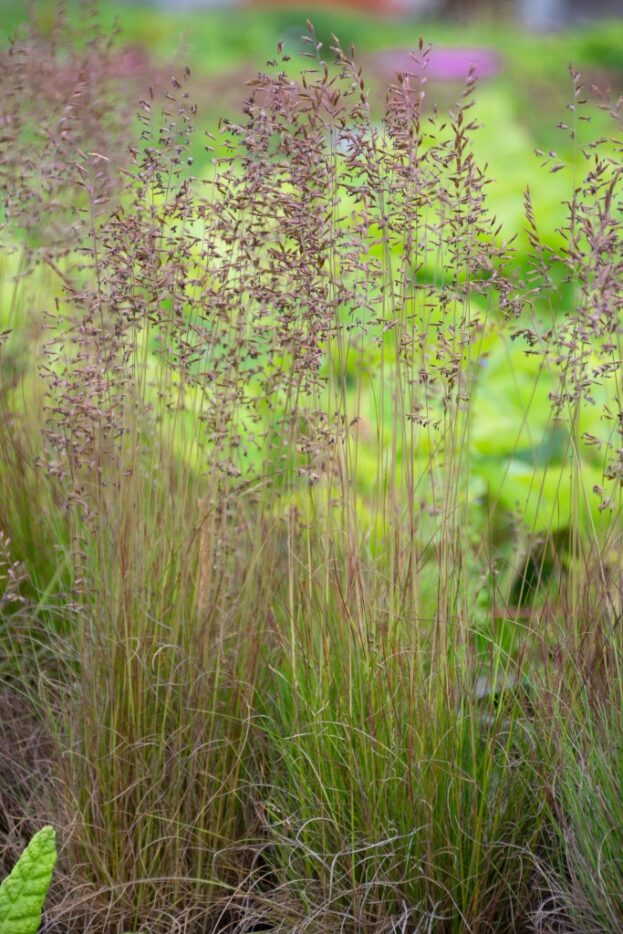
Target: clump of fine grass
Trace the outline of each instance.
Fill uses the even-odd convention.
[[[344,645],[334,632],[329,644],[310,665],[308,650],[293,671],[283,664],[273,698],[266,704],[267,764],[259,798],[270,841],[264,856],[276,888],[274,915],[281,918],[281,930],[514,930],[518,919],[530,912],[532,875],[528,849],[538,841],[544,810],[535,791],[525,720],[508,694],[480,697],[464,667],[440,688],[438,666],[422,671],[422,653],[412,648],[389,654],[389,646],[372,646],[368,655],[361,647]]]
[[[521,282],[512,271],[522,265],[487,207],[488,178],[473,153],[475,84],[472,76],[448,120],[425,107],[427,49],[421,43],[410,75],[398,75],[389,90],[384,124],[374,122],[360,69],[337,43],[326,60],[311,31],[310,68],[299,81],[287,76],[284,55],[252,83],[240,123],[224,125],[220,157],[206,179],[194,178],[191,150],[196,115],[182,74],[174,78],[163,108],[150,93],[140,102],[139,135],[116,174],[117,136],[100,138],[103,100],[90,84],[51,151],[46,144],[27,165],[54,180],[42,206],[71,237],[32,239],[31,193],[6,174],[11,242],[21,244],[11,322],[18,337],[26,301],[46,289],[45,313],[2,384],[3,439],[12,452],[0,470],[0,521],[12,540],[4,623],[7,646],[29,648],[4,677],[13,697],[26,696],[47,739],[47,790],[26,800],[63,830],[62,883],[50,913],[49,930],[240,931],[257,920],[279,931],[516,931],[544,913],[534,898],[534,853],[548,852],[551,886],[580,895],[591,910],[565,905],[564,915],[610,924],[613,859],[601,890],[590,886],[589,824],[577,775],[561,786],[554,778],[580,740],[559,671],[601,672],[616,694],[620,674],[603,646],[620,606],[611,594],[620,539],[620,260],[620,147],[605,139],[588,148],[585,181],[575,181],[558,254],[540,242],[536,208],[525,199],[531,252]],[[493,463],[477,403],[495,390],[488,366],[502,357],[515,380],[533,380],[528,396],[506,389],[521,414],[502,464]],[[597,714],[591,722],[603,745],[581,768],[613,789],[616,770]],[[550,844],[562,812],[579,820],[569,850]],[[31,94],[14,104],[15,140],[29,138]],[[6,63],[5,80],[25,89],[28,67]],[[532,406],[546,385],[546,402],[535,439]]]
[[[562,923],[568,931],[579,932],[616,931],[622,918],[620,850],[621,830],[620,652],[616,624],[604,626],[597,655],[593,652],[588,666],[566,652],[555,663],[543,707],[549,717],[539,717],[536,735],[549,817],[550,832],[537,860],[546,895],[535,917],[535,926],[542,931],[559,930]]]
[[[16,494],[4,514],[25,567],[22,599],[29,601],[28,625],[12,617],[8,640],[15,657],[9,681],[33,705],[46,725],[52,790],[38,805],[65,829],[64,889],[50,914],[58,930],[72,924],[137,926],[147,919],[154,930],[193,925],[223,895],[235,890],[247,859],[238,843],[246,838],[244,757],[247,749],[257,641],[260,581],[251,598],[249,581],[257,576],[256,563],[245,560],[258,524],[245,511],[245,496],[234,498],[220,478],[228,476],[219,460],[207,471],[202,450],[204,423],[217,424],[215,411],[193,412],[193,429],[184,434],[185,393],[197,392],[189,340],[199,341],[202,326],[181,316],[178,293],[196,237],[188,231],[187,218],[198,216],[201,206],[179,196],[186,183],[178,171],[188,131],[177,132],[172,118],[163,126],[144,124],[156,145],[134,150],[124,190],[112,183],[107,148],[114,140],[95,146],[90,124],[106,101],[98,98],[95,111],[81,98],[86,117],[77,112],[65,146],[80,147],[77,166],[60,165],[81,182],[75,202],[59,195],[77,241],[58,251],[47,242],[23,247],[52,270],[45,281],[52,293],[47,320],[23,365],[37,410],[31,416],[23,409],[19,386],[5,389],[3,425],[19,444],[2,470],[3,486]],[[12,190],[10,223],[19,227],[29,196]],[[33,517],[23,503],[34,489],[40,513]],[[225,530],[235,521],[236,548]],[[180,104],[179,116],[191,117],[190,107]],[[16,67],[21,79],[26,51]],[[203,260],[199,253],[191,259],[197,269]],[[49,153],[36,154],[45,167]],[[39,555],[46,540],[51,552]],[[211,389],[205,380],[204,404]]]

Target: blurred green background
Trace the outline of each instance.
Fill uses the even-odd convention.
[[[103,0],[93,5],[106,29],[117,23],[120,76],[128,85],[127,96],[139,100],[149,84],[165,86],[173,70],[188,63],[193,73],[192,96],[198,103],[201,128],[215,128],[220,117],[237,115],[245,95],[245,84],[273,55],[278,41],[284,42],[293,73],[306,66],[301,39],[310,18],[328,56],[332,33],[347,47],[354,43],[369,85],[374,112],[380,121],[391,68],[391,54],[415,50],[420,36],[438,50],[466,47],[497,57],[497,74],[481,79],[477,97],[477,115],[482,127],[475,139],[479,157],[488,164],[493,183],[491,203],[510,236],[523,228],[522,194],[528,184],[548,227],[553,231],[560,217],[556,206],[569,194],[569,177],[542,172],[534,149],[555,150],[563,158],[569,155],[570,138],[556,127],[567,118],[572,89],[568,68],[571,63],[581,72],[589,97],[595,97],[593,86],[616,97],[623,92],[623,16],[587,19],[560,16],[561,29],[537,32],[524,27],[511,4],[496,6],[506,14],[494,13],[490,5],[454,3],[448,15],[374,15],[334,4],[294,3],[217,6],[206,0],[161,0],[155,3]],[[0,0],[0,29],[3,45],[31,14],[42,29],[52,31],[58,8],[56,0],[39,0],[31,4]],[[445,110],[459,98],[461,81],[429,78],[428,100]],[[64,4],[70,23],[85,20],[84,2],[69,0]],[[607,117],[595,111],[590,135],[612,131]],[[200,175],[207,157],[199,139],[195,155],[195,172]],[[403,68],[404,56],[395,60]]]

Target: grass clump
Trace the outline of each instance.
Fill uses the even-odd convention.
[[[309,31],[310,68],[294,80],[282,55],[251,83],[240,123],[226,122],[210,174],[193,176],[194,108],[183,73],[173,79],[162,106],[151,92],[139,103],[138,135],[121,158],[124,125],[111,119],[102,141],[101,100],[79,93],[85,115],[45,125],[46,143],[28,154],[32,177],[53,165],[53,185],[41,208],[55,216],[54,238],[33,231],[30,195],[8,172],[4,270],[13,288],[2,374],[2,432],[8,455],[0,471],[6,704],[24,707],[45,742],[46,773],[35,792],[11,797],[11,833],[31,809],[55,823],[64,839],[59,877],[46,922],[49,930],[248,931],[256,924],[273,931],[521,931],[540,925],[555,893],[558,916],[609,925],[616,914],[614,839],[602,834],[604,862],[591,863],[590,843],[612,817],[618,767],[598,691],[600,674],[614,697],[620,684],[616,642],[605,638],[621,612],[616,573],[620,544],[620,140],[578,141],[565,223],[545,245],[539,235],[538,211],[526,195],[529,256],[518,255],[487,206],[488,177],[473,152],[478,126],[473,75],[448,119],[427,108],[425,45],[388,90],[385,121],[374,122],[360,68],[336,41],[328,55]],[[567,671],[577,672],[594,731],[579,775],[570,764],[574,750],[587,748]],[[4,60],[4,80],[25,89],[43,40],[27,41],[15,66]],[[29,91],[23,89],[26,113],[11,123],[16,150],[31,140]],[[95,42],[80,53],[100,63],[105,46]],[[581,79],[573,72],[574,108],[582,107]],[[553,174],[569,170],[550,156]]]
[[[514,930],[518,919],[530,910],[532,869],[528,848],[538,840],[543,816],[529,766],[530,754],[521,713],[508,704],[477,697],[474,684],[465,683],[465,673],[454,672],[444,690],[434,683],[440,671],[422,672],[417,653],[405,649],[381,662],[341,645],[334,658],[299,671],[299,678],[285,674],[265,726],[268,737],[266,777],[261,802],[270,841],[264,854],[270,876],[277,882],[283,930],[459,930],[490,931]]]

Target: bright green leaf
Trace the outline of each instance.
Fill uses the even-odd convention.
[[[36,934],[40,926],[42,909],[49,888],[56,859],[55,830],[47,825],[34,835],[11,872],[0,885],[0,934]]]

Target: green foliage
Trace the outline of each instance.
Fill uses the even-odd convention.
[[[32,838],[12,870],[0,886],[0,933],[5,934],[36,934],[39,928],[43,906],[50,884],[56,860],[55,831],[52,827],[48,826],[38,831]]]

